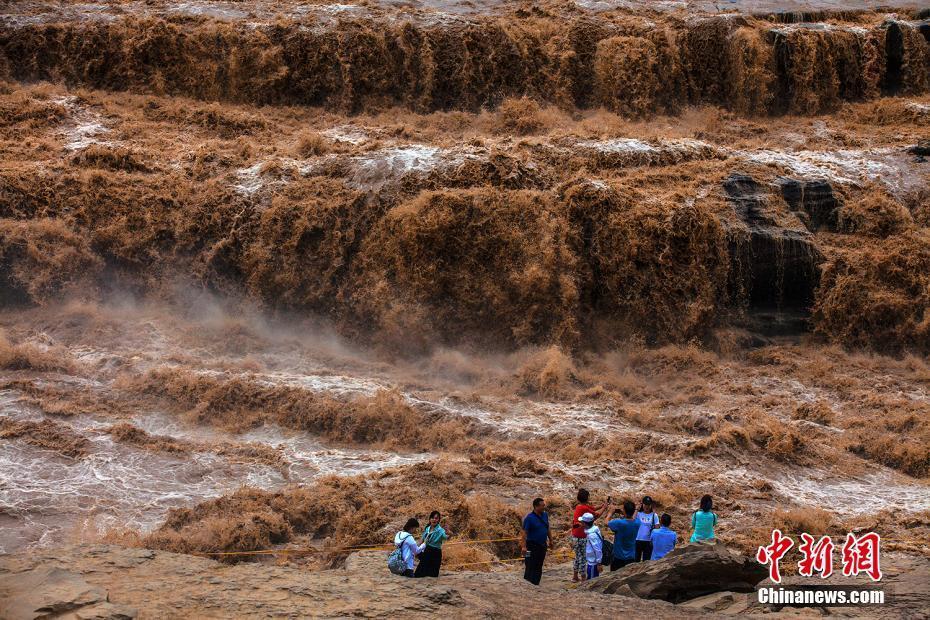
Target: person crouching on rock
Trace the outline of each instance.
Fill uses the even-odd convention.
[[[704,495],[701,499],[700,504],[700,508],[692,514],[691,523],[693,532],[690,539],[691,543],[702,542],[706,542],[711,543],[715,542],[715,536],[714,529],[717,524],[717,515],[712,511],[713,507],[712,497],[709,495]]]
[[[523,520],[520,541],[521,549],[525,565],[524,579],[538,586],[541,580],[543,565],[548,547],[552,548],[552,541],[549,524],[548,514],[545,510],[546,506],[544,499],[538,497],[533,500],[533,510],[525,516]]]
[[[636,537],[635,560],[637,562],[647,561],[651,559],[652,549],[651,535],[653,530],[659,526],[659,521],[658,516],[654,511],[654,504],[653,499],[649,496],[644,496],[636,515],[636,519],[639,524],[639,530]]]
[[[409,518],[402,531],[397,532],[394,539],[395,551],[388,557],[388,565],[390,570],[396,574],[400,574],[406,577],[414,577],[414,563],[415,557],[420,552],[414,535],[419,526],[419,521],[415,518]]]
[[[438,577],[442,559],[442,543],[450,537],[445,529],[440,525],[441,517],[440,512],[435,510],[430,513],[429,523],[423,531],[422,542],[419,548],[421,552],[420,559],[414,574],[415,577]]]
[[[602,561],[603,547],[603,540],[598,526],[594,524],[595,516],[591,513],[586,513],[578,519],[585,527],[586,540],[585,553],[586,564],[585,579],[592,579],[599,576],[599,567]]]
[[[656,560],[662,558],[675,548],[677,540],[677,534],[670,529],[671,521],[671,516],[667,513],[663,513],[660,519],[660,528],[652,531],[651,537],[652,543],[652,552],[651,559]]]

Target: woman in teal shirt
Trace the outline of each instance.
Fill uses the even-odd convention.
[[[717,515],[712,510],[713,504],[711,495],[704,495],[701,500],[699,510],[693,513],[691,523],[693,532],[689,542],[701,542],[710,541],[715,539],[714,529],[717,523]]]
[[[438,577],[442,559],[442,543],[450,537],[440,524],[441,518],[439,511],[433,511],[429,518],[429,524],[424,530],[422,538],[422,552],[419,563],[413,577]]]

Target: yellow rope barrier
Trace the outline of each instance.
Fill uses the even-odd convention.
[[[524,557],[516,557],[518,558],[502,559],[498,559],[485,561],[445,565],[441,568],[446,569],[458,568],[465,566],[471,566],[487,564],[504,563],[523,561]],[[546,559],[561,560],[572,558],[573,554],[566,552],[559,553],[555,553],[546,556]]]
[[[283,549],[266,549],[250,551],[216,552],[192,552],[191,555],[204,556],[224,556],[288,554],[333,552],[344,551],[353,552],[371,550],[393,550],[395,546],[381,545],[372,545],[370,546],[355,546],[328,548],[318,548],[314,547]],[[503,542],[518,541],[519,537],[509,537],[511,538],[488,539],[469,541],[454,541],[448,542],[443,546],[485,544]]]
[[[521,540],[519,537],[512,537],[508,538],[490,539],[470,541],[451,541],[444,544],[444,546],[480,544],[515,541]],[[327,549],[327,551],[335,551],[340,550],[349,551],[372,550],[392,550],[394,546],[384,545],[364,545],[362,546],[351,546]]]

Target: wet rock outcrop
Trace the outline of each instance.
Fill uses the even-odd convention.
[[[67,570],[45,565],[24,573],[0,575],[0,618],[7,620],[30,620],[44,618],[71,618],[85,620],[128,620],[136,616],[136,611],[128,607],[109,603],[106,589],[89,585],[80,574]]]
[[[890,95],[922,92],[930,83],[930,21],[919,21],[889,20],[884,24],[885,32],[884,49],[885,63],[882,90],[883,94]]]
[[[909,148],[908,147],[908,152],[919,157],[930,157],[930,139],[919,139],[917,144]]]
[[[824,180],[801,180],[790,178],[783,178],[778,181],[782,196],[792,211],[798,214],[809,230],[813,232],[820,230],[836,231],[838,211],[843,204],[834,192],[832,185]]]
[[[630,594],[643,598],[664,600],[677,603],[720,591],[739,592],[751,592],[767,575],[766,568],[752,559],[729,550],[722,544],[710,545],[688,545],[677,548],[660,560],[629,565],[621,569],[585,583],[583,588],[607,594]]]
[[[752,307],[809,307],[813,300],[819,277],[819,265],[823,259],[810,233],[796,216],[780,213],[770,205],[771,190],[747,175],[734,173],[724,181],[723,188],[736,216],[734,220],[728,223],[727,235],[729,242],[731,262],[730,288],[735,298],[748,300]]]

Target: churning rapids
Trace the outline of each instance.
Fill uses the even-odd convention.
[[[125,305],[117,306],[72,305],[63,309],[7,313],[2,323],[10,335],[4,355],[21,358],[20,369],[0,373],[0,437],[4,437],[0,485],[0,513],[3,521],[1,551],[103,536],[125,528],[151,532],[171,508],[184,507],[249,486],[269,490],[308,483],[318,476],[363,474],[419,462],[438,456],[415,445],[375,448],[327,438],[271,422],[249,423],[237,432],[212,423],[195,424],[194,417],[140,398],[139,379],[167,372],[183,381],[204,377],[217,384],[236,381],[243,391],[283,388],[349,400],[392,390],[410,407],[441,419],[458,418],[474,421],[470,431],[506,444],[533,436],[550,437],[555,445],[590,432],[632,436],[639,434],[662,435],[668,445],[688,446],[694,439],[680,432],[650,430],[634,413],[610,404],[519,396],[527,387],[513,378],[536,366],[547,350],[481,359],[445,350],[426,362],[390,364],[376,361],[332,335],[314,336],[309,330],[271,326],[257,318],[228,318],[217,306],[204,305],[185,320],[155,309]],[[894,503],[901,512],[930,510],[927,486],[880,466],[857,467],[849,473],[780,465],[775,472],[750,464],[719,472],[717,459],[693,461],[672,454],[652,464],[646,477],[624,475],[622,467],[590,468],[589,474],[622,491],[665,479],[676,471],[697,470],[720,485],[750,486],[764,476],[774,486],[775,496],[802,506],[830,506],[834,513],[846,516],[867,513],[871,508],[858,502],[866,491],[873,501]],[[716,385],[729,408],[740,403],[746,384],[789,402],[809,403],[832,398],[830,391],[732,360],[712,358],[720,373]],[[567,491],[579,469],[547,454],[541,456],[550,468],[546,483]],[[145,442],[120,441],[114,424],[130,425],[143,432]],[[900,395],[925,404],[930,398],[923,387],[909,386]],[[615,370],[631,385],[637,381],[635,369],[615,360]],[[27,435],[13,433],[16,422],[37,423]]]

